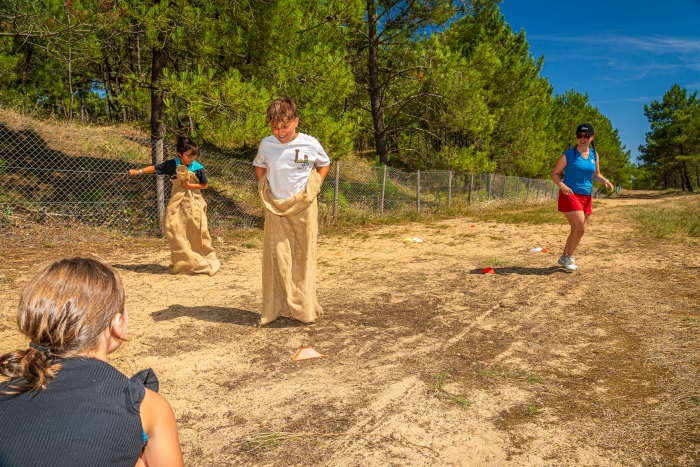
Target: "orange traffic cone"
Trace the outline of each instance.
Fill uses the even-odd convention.
[[[497,274],[495,270],[493,268],[489,267],[481,271],[482,274]]]
[[[470,228],[475,228],[475,225],[471,225]]]
[[[344,255],[340,252],[337,252],[332,255],[335,256],[341,257]]]
[[[313,349],[307,346],[303,346],[296,354],[292,360],[297,361],[316,358],[324,356]]]

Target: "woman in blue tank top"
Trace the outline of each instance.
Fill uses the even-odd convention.
[[[613,186],[600,172],[600,163],[598,154],[593,143],[594,133],[592,125],[585,123],[578,126],[576,133],[577,145],[561,154],[552,171],[551,177],[555,184],[560,187],[558,210],[564,213],[572,228],[562,255],[557,262],[568,271],[572,272],[578,269],[573,255],[579,243],[587,228],[589,217],[592,213],[592,207],[591,192],[593,179],[603,184],[613,190]],[[564,179],[560,179],[561,171],[565,171]]]
[[[34,276],[22,290],[18,306],[17,321],[19,329],[30,341],[29,348],[0,355],[0,373],[11,380],[0,384],[0,467],[52,466],[169,467],[184,466],[174,413],[167,400],[158,394],[158,380],[149,368],[129,378],[107,363],[107,355],[117,350],[126,334],[128,318],[122,281],[114,269],[95,259],[77,257],[57,261]]]

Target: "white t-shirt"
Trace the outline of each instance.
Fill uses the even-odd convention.
[[[306,187],[313,165],[324,167],[330,165],[330,159],[318,141],[309,135],[298,133],[297,138],[286,144],[280,143],[278,139],[273,135],[264,138],[260,143],[257,155],[253,162],[254,166],[266,168],[268,181],[273,195],[279,199],[286,199],[301,191]]]

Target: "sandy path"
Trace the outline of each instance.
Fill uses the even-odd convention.
[[[319,299],[327,315],[316,325],[306,326],[284,318],[259,329],[261,251],[224,244],[218,246],[228,257],[215,277],[168,275],[169,251],[154,240],[155,248],[118,249],[102,253],[121,273],[127,287],[132,341],[126,343],[110,362],[127,374],[152,366],[161,381],[161,393],[169,399],[178,417],[181,440],[188,465],[387,465],[434,466],[509,465],[696,465],[700,460],[700,407],[690,398],[700,396],[697,380],[700,369],[698,334],[700,328],[699,245],[663,244],[640,237],[626,217],[625,207],[657,200],[619,199],[600,202],[576,257],[581,270],[571,275],[556,266],[557,253],[529,253],[536,245],[559,253],[569,229],[561,224],[526,225],[483,223],[467,219],[393,226],[352,233],[345,237],[322,237],[319,246]],[[19,279],[1,293],[0,352],[23,347],[27,342],[12,329]],[[325,354],[324,358],[294,364],[290,358],[304,344]],[[255,450],[248,438],[262,431],[282,445]],[[450,373],[439,392],[426,386],[446,371]],[[363,436],[313,437],[310,433],[351,433]],[[476,273],[486,265],[496,264],[497,276]],[[420,237],[424,243],[404,243],[405,237]],[[294,434],[293,439],[273,438],[281,433]],[[23,278],[35,266],[26,263]]]

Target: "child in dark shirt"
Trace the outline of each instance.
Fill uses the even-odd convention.
[[[208,188],[208,183],[203,166],[194,159],[199,155],[199,146],[187,136],[180,136],[177,145],[178,158],[140,169],[129,170],[129,175],[150,174],[168,175],[173,183],[171,198],[163,218],[163,232],[168,239],[171,250],[172,273],[202,273],[212,275],[219,270],[220,264],[216,257],[208,230],[206,211],[207,205],[201,194],[201,190]]]
[[[128,171],[131,176],[143,174],[153,174],[175,176],[177,167],[181,164],[187,166],[188,170],[196,175],[200,183],[195,184],[186,181],[181,182],[181,187],[187,189],[206,189],[208,186],[208,181],[206,177],[204,167],[194,159],[199,153],[199,146],[187,136],[181,136],[178,140],[177,149],[179,158],[166,161],[160,164],[148,166],[142,169],[132,169]]]

